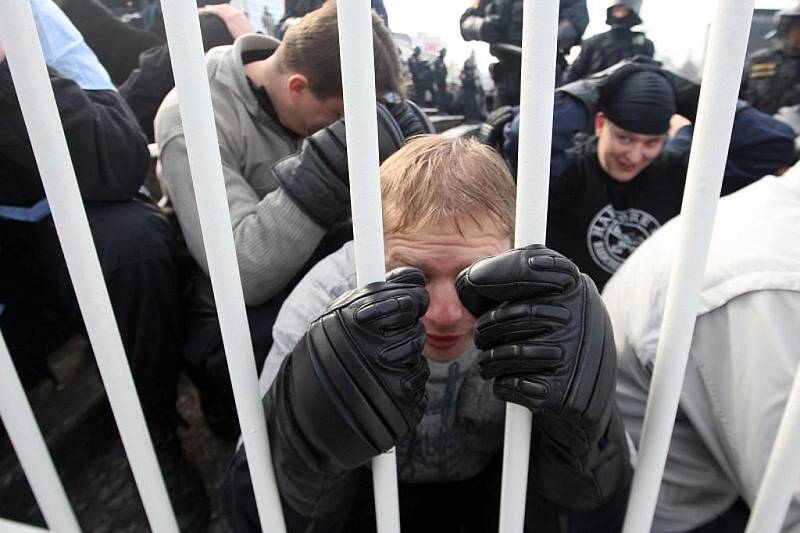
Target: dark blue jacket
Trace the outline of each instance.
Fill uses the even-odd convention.
[[[50,80],[82,197],[86,202],[123,202],[132,200],[143,183],[149,162],[149,154],[145,137],[125,101],[114,90],[84,91],[75,83],[50,69]],[[44,192],[28,134],[7,62],[0,63],[0,204],[22,207],[29,207],[44,198]]]

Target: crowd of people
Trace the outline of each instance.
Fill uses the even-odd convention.
[[[402,529],[415,532],[481,533],[497,530],[505,401],[525,406],[535,417],[526,503],[526,532],[620,532],[633,474],[681,208],[701,85],[661,67],[651,41],[639,30],[641,0],[608,2],[608,31],[581,41],[589,19],[585,0],[561,0],[546,243],[513,249],[518,142],[522,0],[480,0],[459,19],[463,39],[487,41],[495,55],[493,109],[475,137],[436,135],[423,107],[452,108],[443,48],[433,65],[424,64],[418,49],[405,65],[392,38],[383,1],[371,2],[386,281],[357,288],[353,250],[336,1],[288,1],[275,35],[255,34],[245,14],[224,2],[197,2],[233,235],[275,470],[289,532],[370,532],[376,530],[369,459],[396,446]],[[199,391],[205,421],[214,435],[233,444],[239,431],[187,156],[186,143],[158,1],[142,1],[133,25],[97,0],[30,0],[53,91],[116,319],[167,489],[182,531],[205,531],[211,515],[207,488],[182,451],[175,404],[180,373],[188,375]],[[800,256],[793,245],[800,232],[800,167],[795,166],[800,77],[800,4],[777,13],[772,48],[753,54],[745,68],[724,174],[719,213],[701,297],[691,355],[653,531],[706,533],[743,531],[797,367],[795,320],[800,296]],[[0,47],[0,328],[27,388],[48,377],[47,355],[63,335],[81,329],[81,319],[5,54]],[[236,532],[260,531],[245,449],[238,446],[222,481],[221,507]],[[468,120],[482,117],[483,98],[474,59],[461,72],[461,98]],[[159,199],[143,184],[152,162],[147,143],[156,143]],[[794,498],[784,531],[800,529],[800,503]],[[582,46],[572,65],[565,58],[573,46]]]

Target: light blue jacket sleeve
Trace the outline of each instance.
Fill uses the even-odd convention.
[[[46,64],[59,72],[62,76],[75,82],[84,90],[116,90],[107,72],[94,53],[85,42],[82,36],[69,19],[52,0],[31,0],[31,5]]]

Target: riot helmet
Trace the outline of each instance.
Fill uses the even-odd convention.
[[[789,34],[791,27],[795,24],[800,23],[800,1],[795,1],[792,6],[781,10],[776,13],[774,19],[774,29],[764,36],[768,39],[776,38],[782,41],[786,44],[785,40]]]
[[[613,28],[631,28],[642,23],[639,13],[642,4],[642,0],[610,0],[607,9],[607,16],[606,23]],[[628,7],[624,15],[620,16],[617,12],[623,10]]]

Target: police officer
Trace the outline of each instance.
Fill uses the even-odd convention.
[[[436,88],[436,104],[438,109],[442,112],[448,112],[450,105],[450,96],[447,87],[447,78],[448,70],[444,60],[447,52],[447,48],[442,48],[433,66],[433,71]]]
[[[800,103],[800,2],[795,2],[793,6],[778,12],[775,19],[775,30],[771,33],[775,43],[771,47],[757,51],[748,60],[742,86],[741,97],[760,110],[770,114],[776,113],[781,107],[794,105]]]
[[[415,103],[425,106],[432,105],[433,85],[433,74],[430,70],[428,62],[421,57],[421,49],[417,46],[413,51],[407,62],[408,69],[411,76],[412,84],[412,89],[410,97]]]
[[[481,102],[481,87],[473,54],[465,62],[462,70],[460,74],[461,87],[460,98],[463,108],[463,114],[468,122],[474,122],[481,121],[483,117]]]
[[[460,20],[461,36],[466,40],[480,40],[491,44],[490,53],[498,58],[498,62],[492,65],[491,72],[496,87],[495,106],[519,104],[520,90],[520,68],[523,13],[523,0],[476,0],[475,5],[465,11]],[[571,47],[579,43],[589,21],[586,0],[560,0],[559,7],[558,47],[556,77],[556,84],[560,86],[567,64],[565,58]]]
[[[578,80],[605,69],[623,59],[639,55],[651,58],[654,56],[654,44],[643,33],[631,31],[633,27],[642,23],[639,13],[642,0],[610,0],[607,10],[607,18],[606,23],[612,28],[608,31],[588,38],[581,44],[581,52],[566,73],[566,82]]]

